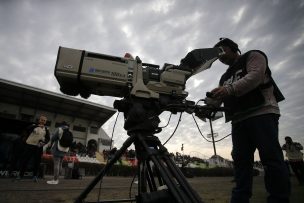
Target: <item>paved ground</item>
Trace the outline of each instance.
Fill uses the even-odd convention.
[[[31,180],[23,180],[19,182],[12,181],[12,179],[6,178],[0,178],[0,203],[50,203],[59,202],[66,203],[73,202],[76,197],[84,190],[88,184],[92,181],[93,177],[85,177],[80,180],[74,180],[62,179],[58,185],[47,185],[45,181],[51,179],[47,176],[45,180],[41,180],[37,183],[35,183]],[[229,202],[230,192],[233,185],[231,181],[232,177],[202,177],[200,178],[196,178],[188,179],[189,182],[206,203],[225,203]],[[99,190],[98,184],[87,197],[85,201],[90,201],[97,202],[99,191],[100,191],[100,201],[103,200],[117,198],[124,199],[129,198],[129,193],[131,181],[131,178],[115,177],[105,177],[103,182],[101,185],[101,190]],[[252,203],[264,203],[266,196],[263,183],[263,177],[254,177],[254,187]],[[304,203],[304,187],[297,184],[296,180],[292,176],[292,190],[291,203]],[[133,185],[131,192],[131,194],[135,195],[137,185]]]

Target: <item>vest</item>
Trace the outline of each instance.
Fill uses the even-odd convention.
[[[244,113],[252,111],[262,106],[265,100],[263,95],[260,89],[265,89],[274,86],[274,94],[276,98],[277,102],[279,102],[285,99],[283,95],[275,83],[271,76],[271,72],[268,66],[268,60],[266,55],[262,51],[256,50],[251,51],[247,52],[241,56],[237,62],[232,66],[230,66],[227,70],[222,76],[220,80],[220,86],[229,85],[245,76],[247,72],[246,66],[248,57],[251,52],[254,51],[261,53],[265,57],[266,61],[266,70],[265,74],[268,74],[270,79],[266,84],[262,84],[257,87],[244,95],[237,97],[232,95],[227,97],[223,100],[224,105],[228,110],[225,114],[226,120],[228,121],[232,119],[235,114]]]

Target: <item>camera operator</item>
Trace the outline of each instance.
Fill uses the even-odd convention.
[[[236,186],[232,189],[231,203],[248,203],[252,194],[252,190],[254,155],[255,150],[258,149],[260,158],[265,170],[265,186],[269,195],[267,199],[267,203],[289,203],[290,188],[289,175],[284,159],[278,139],[278,124],[280,113],[278,102],[285,99],[271,77],[271,72],[268,66],[267,57],[264,53],[258,50],[253,50],[241,55],[240,51],[237,44],[228,38],[220,38],[220,41],[213,47],[222,47],[225,52],[219,59],[223,64],[228,65],[228,68],[221,78],[218,87],[211,91],[212,100],[218,101],[228,108],[230,112],[225,112],[226,122],[231,121],[232,125],[232,136],[233,150],[232,157],[234,161],[234,165]]]

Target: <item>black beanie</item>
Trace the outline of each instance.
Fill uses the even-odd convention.
[[[231,50],[236,53],[237,52],[241,53],[241,52],[238,47],[238,44],[231,40],[232,39],[226,38],[220,38],[220,41],[213,46],[216,47],[225,46],[230,47]]]

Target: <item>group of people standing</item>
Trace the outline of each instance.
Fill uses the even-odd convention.
[[[60,171],[62,167],[63,158],[67,152],[68,152],[73,140],[73,136],[69,129],[69,124],[64,121],[62,122],[61,126],[56,129],[54,133],[50,137],[50,133],[47,127],[46,128],[47,116],[41,115],[38,120],[38,124],[33,124],[27,127],[22,138],[25,144],[24,152],[20,163],[19,173],[16,180],[21,180],[24,176],[25,171],[27,168],[28,164],[31,159],[33,160],[33,181],[38,182],[38,173],[44,146],[45,146],[51,150],[53,156],[54,168],[54,175],[53,180],[47,181],[48,184],[58,184]]]

